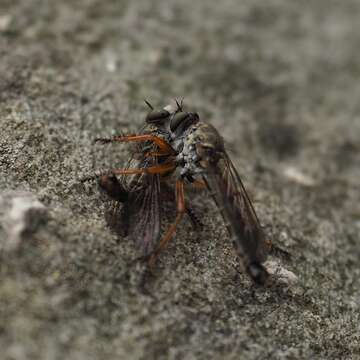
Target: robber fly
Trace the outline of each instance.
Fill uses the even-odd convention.
[[[113,169],[95,175],[99,177],[99,184],[114,201],[113,218],[123,230],[131,235],[142,249],[151,267],[155,264],[156,258],[169,242],[182,218],[187,213],[195,226],[198,221],[185,199],[185,185],[190,184],[206,188],[210,194],[221,213],[240,261],[240,265],[256,283],[264,284],[269,275],[262,263],[266,260],[271,244],[265,237],[254,208],[239,176],[225,149],[223,139],[212,125],[201,120],[197,113],[184,111],[182,104],[176,101],[176,107],[170,105],[160,110],[155,110],[150,103],[146,102],[150,109],[141,132],[135,135],[115,136],[111,138],[97,138],[96,142],[104,143],[117,142],[134,142],[137,146],[135,152],[136,156],[124,169]],[[162,237],[160,233],[161,207],[163,199],[176,202],[176,218]],[[135,158],[136,167],[132,166]]]

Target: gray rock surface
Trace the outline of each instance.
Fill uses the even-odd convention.
[[[0,358],[7,359],[353,359],[360,358],[360,267],[359,263],[360,197],[359,189],[360,107],[360,1],[243,0],[205,1],[116,1],[84,0],[80,1],[2,0],[0,6],[0,191],[30,191],[48,210],[48,221],[27,236],[15,252],[0,251]],[[78,180],[95,169],[122,165],[129,155],[126,145],[93,146],[93,138],[121,132],[134,132],[141,125],[147,110],[143,103],[145,98],[158,107],[167,104],[175,97],[184,97],[186,106],[217,127],[224,137],[230,154],[253,198],[259,216],[268,234],[279,249],[270,256],[272,270],[286,279],[266,288],[255,287],[238,269],[236,258],[221,220],[211,201],[204,196],[195,197],[195,205],[206,227],[202,233],[195,233],[186,220],[162,256],[155,277],[144,283],[144,268],[131,262],[138,255],[134,244],[116,235],[107,227],[104,217],[107,200],[94,184],[82,185]],[[8,236],[1,223],[0,243],[7,243]]]

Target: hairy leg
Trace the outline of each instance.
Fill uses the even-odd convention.
[[[148,134],[143,134],[141,135],[135,135],[119,136],[115,136],[111,138],[99,138],[95,139],[95,142],[99,142],[104,144],[112,142],[138,142],[151,141],[155,143],[159,148],[160,152],[168,154],[175,154],[175,151],[168,142],[161,138],[154,135]]]
[[[133,169],[113,169],[112,168],[111,173],[121,175],[142,174],[161,174],[166,173],[175,169],[177,165],[172,161],[168,161],[170,162],[165,162],[159,165],[152,166],[143,168]]]
[[[100,178],[100,179],[104,177],[104,182],[110,179],[106,177],[117,175],[121,175],[144,174],[162,174],[170,172],[176,168],[176,164],[172,161],[168,161],[163,163],[159,165],[148,167],[143,168],[115,169],[111,169],[99,171],[96,171],[94,175],[87,176],[80,179],[81,182],[85,182],[93,180]]]

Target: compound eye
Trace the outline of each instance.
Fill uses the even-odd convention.
[[[197,113],[183,112],[177,112],[172,118],[170,122],[170,129],[172,132],[176,132],[180,133],[185,130],[191,125],[195,123],[199,120],[199,117]]]
[[[177,112],[172,118],[170,124],[170,129],[172,132],[176,131],[176,130],[179,126],[181,124],[184,122],[185,122],[190,118],[190,114],[186,112]]]
[[[148,123],[160,123],[162,122],[170,116],[170,114],[167,110],[163,109],[161,110],[154,110],[150,111],[146,117],[145,121]]]

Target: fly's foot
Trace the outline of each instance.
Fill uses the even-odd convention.
[[[111,142],[114,140],[111,138],[95,138],[94,141],[94,143],[106,144]]]
[[[83,177],[78,180],[83,183],[91,181],[96,180],[101,177],[105,175],[106,175],[110,176],[114,174],[111,171],[107,170],[96,170],[92,175],[88,175]]]
[[[248,274],[256,284],[261,285],[265,285],[268,280],[269,276],[268,272],[262,264],[255,262],[253,262],[247,266],[246,271]]]

